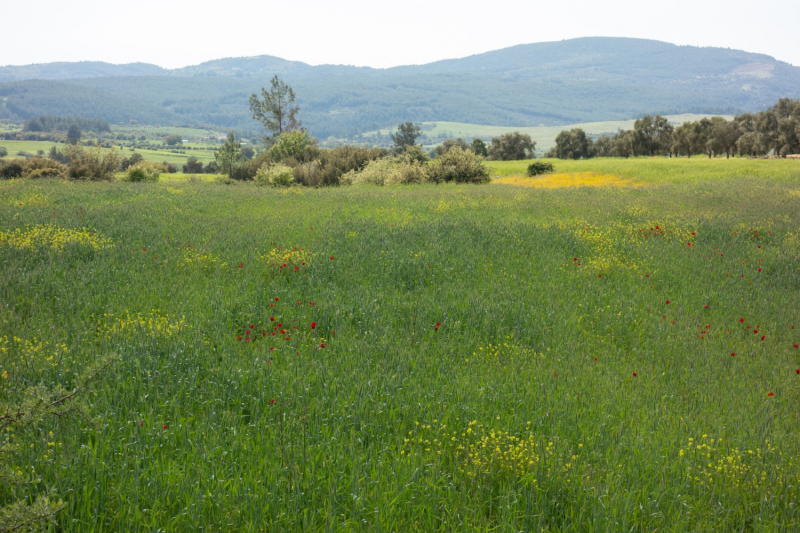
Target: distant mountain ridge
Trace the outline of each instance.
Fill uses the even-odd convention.
[[[255,129],[259,125],[251,120],[247,99],[277,74],[296,90],[304,124],[317,136],[349,137],[409,120],[418,122],[445,121],[504,126],[532,126],[628,119],[648,113],[736,113],[761,110],[774,104],[780,97],[800,97],[800,68],[764,55],[729,49],[680,46],[652,40],[597,37],[521,45],[457,59],[383,69],[337,65],[311,65],[270,56],[226,58],[172,70],[142,63],[122,65],[89,62],[0,67],[0,118],[25,119],[39,114],[78,115],[105,119],[115,123],[136,119],[140,122],[183,125],[208,124],[226,128]]]

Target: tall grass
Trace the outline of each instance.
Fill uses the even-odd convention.
[[[0,182],[0,231],[48,225],[96,233],[109,247],[20,248],[0,243],[0,338],[6,338],[7,352],[0,352],[1,395],[33,382],[72,384],[79,370],[103,354],[118,353],[122,360],[90,400],[100,424],[57,425],[13,437],[24,445],[25,466],[43,479],[29,494],[53,485],[68,505],[57,518],[60,530],[430,531],[797,530],[800,380],[800,311],[800,176],[786,162],[694,161],[556,163],[558,172],[596,171],[654,184],[648,187],[537,189],[504,185],[272,190],[248,185]],[[739,165],[723,179],[716,170],[729,163]],[[512,174],[513,164],[496,165]]]

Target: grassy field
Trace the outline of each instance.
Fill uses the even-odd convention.
[[[42,478],[15,496],[34,495],[52,486],[66,503],[57,518],[60,531],[797,531],[800,526],[800,208],[800,165],[782,161],[636,160],[556,162],[557,172],[614,175],[631,184],[540,189],[509,184],[277,190],[245,184],[167,182],[151,184],[0,181],[0,377],[0,398],[8,400],[29,384],[74,386],[78,372],[112,353],[119,359],[87,396],[94,423],[79,418],[6,434],[4,438],[21,446],[20,470]],[[494,172],[508,178],[525,172],[523,163],[494,164]]]
[[[536,142],[538,151],[546,151],[555,145],[555,138],[562,131],[574,128],[581,128],[588,134],[616,133],[619,129],[632,129],[636,120],[627,120],[625,121],[611,121],[582,123],[560,126],[517,127],[484,125],[449,122],[423,122],[426,135],[434,136],[442,134],[455,138],[459,137],[468,138],[480,137],[485,139],[489,139],[515,130],[528,135]],[[666,116],[671,122],[677,125],[689,121],[694,121],[711,115],[683,114]],[[392,130],[381,130],[382,135],[388,137]],[[374,136],[378,132],[370,132],[363,135],[368,138]],[[726,119],[731,120],[733,116],[726,116]]]
[[[214,152],[209,150],[185,150],[185,153],[174,153],[168,150],[159,150],[137,149],[135,153],[140,153],[146,160],[160,163],[166,161],[181,166],[186,163],[188,157],[193,156],[205,164],[206,163],[214,160]],[[4,159],[12,159],[18,157],[17,153],[21,151],[35,155],[40,149],[46,155],[54,145],[61,151],[65,145],[46,141],[22,141],[0,140],[0,146],[6,147],[8,151],[8,155]],[[128,149],[121,150],[114,148],[124,157],[130,157],[134,152]]]

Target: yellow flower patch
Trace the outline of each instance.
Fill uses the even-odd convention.
[[[31,251],[41,249],[47,249],[57,252],[62,252],[68,247],[76,246],[99,251],[113,246],[111,239],[106,238],[85,228],[71,229],[48,224],[44,225],[29,226],[5,232],[0,231],[0,246],[7,246],[18,249]]]
[[[164,337],[168,338],[180,332],[184,326],[185,322],[184,318],[173,320],[156,310],[152,310],[148,313],[141,313],[131,314],[128,310],[122,315],[117,316],[112,313],[103,314],[103,319],[97,329],[98,337],[110,338],[115,337],[128,337],[138,334],[142,334],[153,337]]]
[[[186,247],[183,262],[184,266],[191,268],[208,272],[218,269],[223,269],[228,265],[221,258],[210,252],[199,251],[195,248]]]
[[[294,247],[293,249],[277,247],[270,250],[260,258],[270,266],[280,266],[285,265],[288,267],[302,266],[310,264],[313,258],[312,253],[302,248]]]
[[[599,188],[614,187],[641,186],[641,184],[615,175],[603,174],[592,172],[580,172],[576,173],[563,173],[551,174],[536,178],[515,176],[495,179],[493,183],[522,187],[541,188],[551,189],[555,188],[574,187],[595,187]]]

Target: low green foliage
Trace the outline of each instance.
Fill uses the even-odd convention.
[[[292,185],[294,181],[293,170],[291,167],[278,163],[273,164],[266,164],[260,168],[255,177],[256,184],[265,185],[269,185],[275,187],[288,187]]]
[[[142,161],[131,166],[124,173],[123,181],[134,182],[157,182],[162,174],[166,170],[163,166],[156,163]]]
[[[529,164],[527,168],[527,176],[534,176],[554,172],[554,167],[552,163],[550,163],[539,161],[535,161]]]

